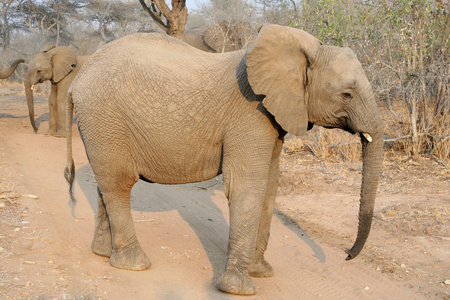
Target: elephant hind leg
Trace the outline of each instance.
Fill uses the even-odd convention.
[[[110,226],[105,207],[100,190],[97,188],[98,194],[98,206],[96,224],[93,241],[92,240],[91,248],[97,255],[109,257],[111,256],[112,248],[112,243],[111,239],[112,239]]]
[[[127,173],[115,172],[116,176],[109,175],[105,176],[96,176],[107,217],[109,221],[111,235],[112,247],[110,258],[110,264],[115,267],[123,269],[136,270],[143,270],[149,268],[151,264],[147,256],[143,251],[137,239],[131,213],[130,200],[131,187],[137,182],[139,176],[129,176]]]

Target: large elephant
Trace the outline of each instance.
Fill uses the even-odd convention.
[[[186,42],[192,46],[196,47],[196,48],[207,52],[218,53],[229,52],[246,48],[255,35],[253,30],[248,22],[232,20],[233,21],[223,21],[215,23],[209,26],[201,27],[194,27],[186,30]]]
[[[84,62],[89,56],[77,56],[76,51],[68,47],[56,47],[53,44],[46,49],[32,57],[28,65],[28,69],[24,84],[29,113],[30,122],[35,132],[38,130],[35,123],[34,116],[33,90],[31,86],[51,80],[51,93],[49,99],[49,127],[48,134],[54,136],[54,135],[62,137],[66,136],[65,122],[66,124],[66,104],[67,92],[70,85]]]
[[[363,150],[363,164],[358,233],[354,246],[349,250],[347,259],[354,258],[363,248],[370,230],[376,191],[382,165],[382,120],[369,82],[353,51],[349,49],[323,45],[316,38],[301,30],[275,25],[263,25],[251,49],[221,54],[205,53],[169,36],[157,34],[134,34],[113,42],[96,52],[86,63],[72,84],[68,99],[68,115],[76,114],[81,135],[98,184],[98,213],[92,248],[95,253],[109,257],[110,264],[115,267],[136,270],[147,269],[151,263],[142,250],[136,236],[130,209],[130,192],[133,185],[141,178],[161,184],[176,184],[206,180],[223,173],[224,193],[229,200],[230,228],[227,268],[216,284],[221,291],[238,294],[253,294],[257,291],[250,276],[263,277],[273,276],[273,269],[264,258],[277,189],[277,180],[279,169],[279,156],[286,132],[302,136],[313,124],[360,134]],[[68,158],[65,176],[69,183],[73,202],[72,186],[75,172],[71,149],[71,131],[68,135]]]
[[[23,59],[19,59],[15,61],[14,61],[11,66],[7,69],[3,70],[0,71],[0,79],[5,79],[12,75],[14,72],[16,68],[20,63],[25,62],[25,60]]]

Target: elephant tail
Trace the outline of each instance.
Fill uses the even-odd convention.
[[[69,184],[69,191],[71,202],[70,202],[72,209],[76,205],[76,200],[74,196],[73,185],[75,177],[75,167],[72,155],[72,130],[73,110],[72,93],[73,92],[69,91],[67,99],[66,114],[66,131],[67,153],[67,164],[64,173],[66,179]]]
[[[74,205],[76,202],[76,200],[74,196],[73,188],[73,184],[75,176],[74,162],[73,159],[69,167],[67,165],[64,171],[64,175],[66,179],[69,184],[69,192],[71,201]]]

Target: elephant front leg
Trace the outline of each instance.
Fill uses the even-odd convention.
[[[51,92],[49,100],[49,126],[48,133],[46,134],[53,136],[56,134],[57,130],[58,122],[57,117],[58,119],[57,102],[57,91],[58,89],[56,84],[52,84],[51,87]]]
[[[98,207],[96,225],[94,236],[91,246],[91,248],[97,255],[109,257],[111,256],[112,250],[111,232],[109,222],[105,208],[105,204],[104,203],[101,195],[99,189],[97,189],[99,195],[98,198]]]
[[[251,295],[256,293],[257,289],[250,277],[248,269],[254,255],[257,237],[258,227],[260,216],[262,200],[264,196],[262,193],[241,191],[237,192],[235,196],[230,197],[230,229],[228,255],[227,267],[225,272],[218,280],[218,289],[228,293],[244,295]]]
[[[217,287],[221,290],[232,294],[251,295],[256,293],[257,289],[250,277],[249,270],[253,270],[252,266],[255,256],[255,252],[260,242],[258,236],[264,203],[266,198],[267,187],[271,171],[272,158],[277,146],[277,135],[276,131],[270,131],[274,135],[268,135],[265,128],[261,125],[262,132],[258,133],[257,128],[253,127],[251,132],[255,131],[255,135],[250,135],[240,128],[236,135],[229,135],[224,139],[223,156],[223,170],[224,190],[229,202],[230,226],[227,267],[224,274],[218,280]]]
[[[258,232],[255,254],[249,267],[249,274],[253,277],[271,277],[274,275],[274,271],[272,267],[264,258],[264,254],[267,248],[270,234],[270,228],[278,186],[279,164],[279,157],[282,147],[282,140],[278,140],[277,146],[275,147],[270,168],[269,176],[267,186],[267,190],[262,211]]]
[[[273,215],[274,203],[275,197],[266,196],[260,221],[257,239],[256,245],[256,249],[251,263],[248,270],[251,277],[271,277],[274,275],[274,271],[272,267],[264,258],[264,254],[267,248],[270,232],[270,228],[271,220]]]
[[[267,147],[261,147],[260,152],[253,155],[247,155],[250,151],[239,151],[239,157],[232,157],[229,161],[225,155],[223,171],[224,178],[225,194],[229,201],[230,225],[230,229],[227,266],[225,273],[218,280],[218,288],[223,291],[234,294],[248,295],[255,294],[257,290],[249,275],[249,268],[255,255],[255,250],[257,245],[258,233],[270,168],[270,162],[273,148]],[[240,153],[246,156],[244,158],[240,157]],[[234,150],[231,154],[237,154]]]

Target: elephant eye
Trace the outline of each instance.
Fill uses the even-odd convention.
[[[352,99],[353,98],[352,94],[346,92],[342,94],[344,98],[348,99]]]
[[[42,70],[37,70],[37,73],[40,73],[41,71]]]

